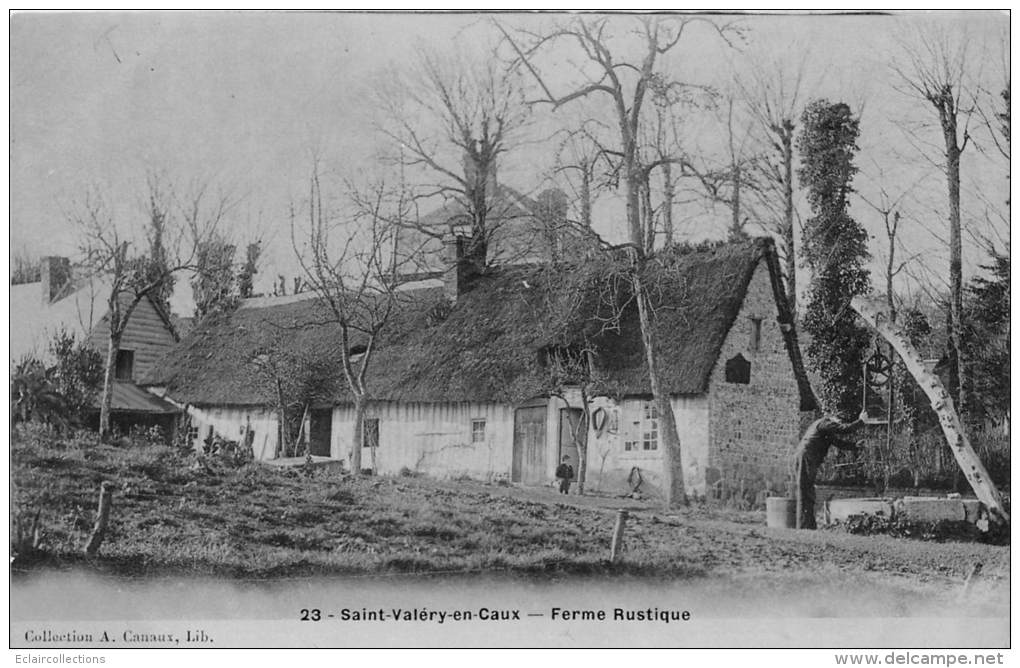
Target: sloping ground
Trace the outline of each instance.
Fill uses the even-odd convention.
[[[100,482],[112,479],[118,486],[110,530],[95,569],[126,574],[195,573],[266,577],[301,573],[476,572],[577,573],[745,577],[760,573],[783,577],[792,573],[849,579],[875,573],[946,588],[961,584],[975,562],[983,563],[985,583],[1000,585],[1008,576],[1009,548],[972,543],[934,543],[884,537],[765,529],[763,513],[734,513],[698,507],[665,516],[650,506],[624,500],[558,496],[549,489],[508,488],[474,482],[433,481],[419,478],[342,479],[335,473],[250,465],[230,470],[154,445],[105,446],[17,432],[12,439],[12,474],[15,513],[27,518],[39,511],[44,532],[41,555],[20,554],[14,566],[77,566],[92,523]],[[606,563],[616,507],[629,504],[633,511],[627,530],[625,559],[617,565]]]

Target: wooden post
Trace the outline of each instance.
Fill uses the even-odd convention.
[[[1010,523],[1010,518],[1003,506],[999,492],[972,447],[960,421],[951,398],[938,376],[926,370],[920,356],[900,329],[890,321],[880,305],[858,296],[853,298],[851,306],[865,322],[887,340],[898,354],[911,374],[928,397],[934,410],[939,418],[940,425],[959,466],[978,498],[985,504],[993,518]]]
[[[962,598],[968,596],[972,587],[977,580],[982,570],[983,564],[979,562],[974,564],[965,582],[962,594]]]
[[[95,557],[98,553],[104,538],[108,523],[112,505],[113,492],[115,488],[114,484],[108,481],[103,481],[101,487],[97,519],[85,550],[86,557],[91,558]]]
[[[611,546],[611,555],[610,559],[612,563],[616,563],[620,559],[623,548],[623,538],[628,512],[627,510],[622,509],[618,511]]]

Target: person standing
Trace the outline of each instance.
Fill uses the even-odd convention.
[[[555,476],[559,481],[559,492],[562,494],[569,494],[569,490],[571,482],[574,476],[574,469],[569,463],[569,455],[564,455],[561,463],[556,470]]]
[[[851,431],[863,423],[861,418],[851,423],[843,423],[833,417],[825,416],[810,425],[803,436],[794,454],[794,471],[797,487],[796,529],[816,529],[815,508],[815,482],[818,471],[831,446],[852,452],[859,450],[856,444],[838,437]]]

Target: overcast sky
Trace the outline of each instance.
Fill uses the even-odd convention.
[[[290,247],[288,207],[303,194],[313,151],[325,156],[340,173],[357,173],[369,166],[381,143],[371,126],[377,117],[368,93],[387,67],[400,69],[413,63],[416,43],[442,49],[494,41],[497,33],[479,15],[391,15],[232,13],[32,14],[11,17],[11,249],[40,254],[74,255],[78,239],[66,220],[89,186],[104,189],[124,220],[144,220],[139,209],[146,171],[157,170],[180,182],[197,179],[226,188],[241,201],[230,222],[243,234],[261,235],[270,245],[264,276],[297,272]],[[732,61],[739,70],[748,54],[808,54],[814,94],[844,99],[855,106],[863,102],[859,189],[874,195],[877,181],[892,183],[892,192],[914,186],[914,217],[941,235],[940,210],[945,211],[941,177],[892,121],[930,117],[929,110],[896,92],[889,64],[897,55],[897,36],[912,24],[929,20],[970,35],[974,79],[1002,81],[1001,35],[1009,26],[1005,14],[910,16],[898,17],[746,17],[747,42],[741,54],[696,36],[685,42],[672,67],[686,78],[728,78]],[[538,186],[550,155],[534,145],[511,159],[500,178],[525,192]],[[1006,199],[1005,166],[971,148],[967,157],[970,178],[992,202]],[[931,251],[934,267],[942,261],[937,240],[926,230],[909,230],[912,247]],[[618,214],[607,204],[598,223],[607,236],[619,229]],[[860,202],[853,213],[876,235],[882,226]],[[984,213],[978,197],[965,188],[965,208],[976,222]],[[553,17],[514,15],[506,23],[539,27]],[[693,221],[692,236],[721,234],[718,225]]]

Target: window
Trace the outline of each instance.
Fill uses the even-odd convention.
[[[471,423],[471,443],[485,443],[485,433],[486,421],[483,419],[474,419]]]
[[[760,351],[761,339],[761,332],[762,318],[750,317],[751,325],[749,347],[749,352],[756,353]]]
[[[725,368],[725,380],[728,383],[743,384],[749,384],[750,376],[751,363],[740,354],[726,361]]]
[[[366,418],[363,423],[362,446],[368,448],[378,448],[380,443],[379,436],[379,419],[375,418]]]
[[[131,380],[133,376],[133,365],[134,351],[130,350],[120,349],[117,354],[115,364],[115,378],[118,380]]]
[[[643,403],[642,411],[641,434],[641,450],[657,450],[658,434],[658,412],[655,403],[651,401],[647,401]]]

